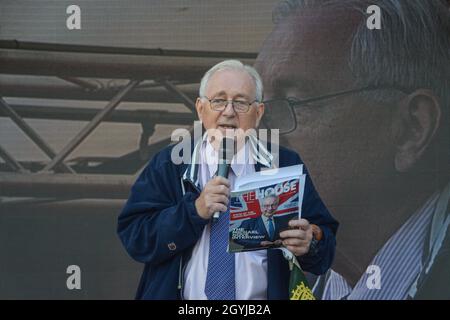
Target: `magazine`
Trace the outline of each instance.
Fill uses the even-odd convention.
[[[230,202],[229,242],[228,251],[232,253],[267,249],[272,248],[280,248],[282,244],[279,233],[290,228],[288,224],[290,220],[300,218],[306,176],[303,172],[303,165],[297,165],[288,167],[268,170],[244,176],[236,181],[234,189],[231,193]]]

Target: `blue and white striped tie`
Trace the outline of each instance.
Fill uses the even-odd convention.
[[[235,300],[235,255],[227,252],[229,229],[229,209],[226,213],[222,213],[219,218],[211,223],[210,244],[209,253],[208,268],[205,289],[205,294],[209,300]]]

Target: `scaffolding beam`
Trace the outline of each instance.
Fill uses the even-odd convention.
[[[90,174],[86,175],[82,174],[73,175],[69,174],[32,174],[10,173],[0,172],[0,196],[7,197],[26,197],[49,198],[66,198],[89,199],[99,198],[100,199],[124,199],[128,198],[130,189],[136,177],[129,175],[108,175]]]
[[[115,90],[104,88],[94,91],[86,90],[69,84],[61,83],[55,83],[47,84],[41,78],[33,79],[24,79],[26,76],[18,76],[8,77],[4,75],[0,75],[0,95],[6,97],[54,99],[75,100],[107,101],[111,100],[116,92]],[[163,103],[180,103],[179,97],[171,94],[164,88],[150,88],[142,89],[138,88],[128,94],[122,101],[126,102]],[[193,100],[198,96],[198,84],[193,85],[180,85],[176,87],[188,97]]]
[[[10,154],[4,149],[0,146],[0,158],[2,158],[4,159],[6,164],[13,170],[18,172],[25,173],[27,170]]]
[[[0,40],[0,48],[7,49],[15,49],[39,51],[71,52],[84,53],[95,53],[119,55],[163,56],[170,57],[186,57],[209,58],[226,58],[230,59],[234,58],[245,59],[255,59],[257,55],[256,53],[241,52],[217,51],[183,50],[154,48],[117,47],[107,46],[80,45],[74,44],[65,44],[38,42],[11,40]]]
[[[62,77],[92,77],[134,79],[161,79],[161,75],[165,79],[198,82],[204,73],[213,65],[225,59],[239,59],[248,64],[252,64],[256,56],[255,53],[217,52],[129,48],[69,45],[42,43],[30,43],[4,40],[0,42],[0,73],[11,74],[46,75]]]
[[[23,120],[6,102],[0,95],[0,110],[3,110],[3,113],[13,120],[16,124],[36,145],[51,159],[56,158],[56,154],[53,150],[38,133]],[[75,171],[65,164],[58,162],[58,167],[65,172],[75,173]]]
[[[195,102],[189,97],[180,90],[173,84],[169,81],[165,80],[161,82],[167,90],[172,94],[178,97],[183,104],[193,113],[195,114],[196,113]]]
[[[94,130],[98,127],[103,120],[105,118],[119,105],[123,97],[129,92],[137,85],[139,84],[140,80],[130,80],[128,84],[120,90],[112,100],[106,105],[104,109],[97,114],[67,145],[57,154],[43,170],[44,172],[52,170],[56,166],[64,160],[78,145],[82,143],[87,136]]]
[[[139,123],[146,122],[162,124],[185,125],[191,125],[195,119],[192,113],[171,112],[156,110],[114,110],[102,122],[129,123]],[[93,117],[102,110],[98,108],[85,108],[63,107],[37,106],[27,105],[10,104],[10,106],[21,118],[56,120],[79,121],[91,121]],[[0,109],[0,117],[7,117],[6,113]]]

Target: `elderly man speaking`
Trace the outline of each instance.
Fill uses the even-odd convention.
[[[233,254],[227,253],[229,211],[228,206],[230,192],[236,178],[272,166],[273,157],[260,142],[257,148],[250,148],[247,143],[238,152],[245,152],[243,163],[232,162],[229,179],[216,176],[219,143],[209,133],[214,129],[226,135],[230,131],[241,129],[244,131],[257,128],[264,111],[262,100],[263,89],[260,77],[254,69],[238,61],[230,60],[218,64],[207,71],[201,82],[199,97],[196,102],[198,116],[207,132],[195,145],[192,151],[192,159],[199,159],[193,163],[174,164],[171,157],[173,146],[165,148],[153,158],[140,175],[132,188],[130,196],[118,219],[118,234],[128,253],[136,260],[145,264],[136,299],[208,299],[212,300],[289,299],[289,266],[280,250],[266,250]],[[309,176],[305,185],[305,194],[302,209],[302,219],[291,221],[291,229],[280,233],[284,246],[294,254],[304,269],[315,274],[323,274],[330,266],[334,257],[335,235],[338,224],[331,216],[316,192]],[[290,150],[279,147],[279,167],[302,164],[298,155]],[[313,224],[319,227],[317,239],[313,242]],[[212,219],[213,213],[222,212],[217,220]],[[269,146],[269,150],[274,150],[274,146]],[[256,154],[249,150],[259,150]]]

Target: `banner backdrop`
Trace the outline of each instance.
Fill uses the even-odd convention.
[[[340,223],[333,267],[322,277],[306,274],[316,299],[365,299],[450,298],[449,217],[449,105],[449,11],[447,1],[432,0],[319,1],[237,0],[228,1],[122,0],[100,1],[47,1],[1,0],[0,5],[0,253],[0,299],[130,299],[134,297],[143,265],[133,261],[125,252],[116,234],[117,218],[139,173],[156,153],[171,142],[171,134],[177,129],[191,129],[197,117],[194,105],[203,73],[222,60],[237,59],[256,68],[264,82],[266,107],[262,127],[281,130],[281,144],[299,153],[320,196],[332,214]]]

